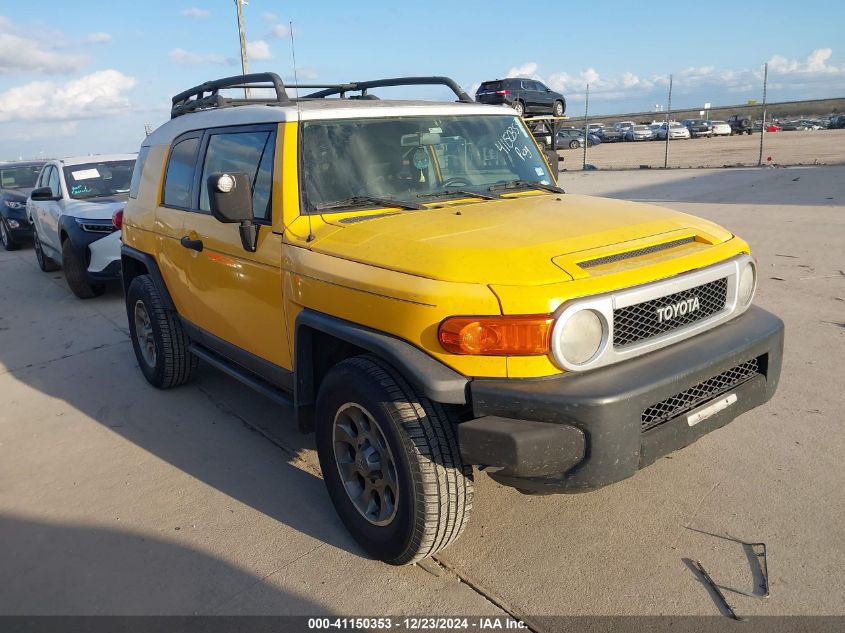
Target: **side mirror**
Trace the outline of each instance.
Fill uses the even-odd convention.
[[[251,179],[244,173],[217,173],[209,176],[207,180],[207,186],[210,210],[215,219],[223,223],[240,223],[239,232],[244,249],[250,252],[255,252],[258,234],[258,227],[253,222]]]
[[[46,187],[41,187],[33,190],[30,195],[31,199],[35,201],[49,201],[61,199],[59,197],[55,196],[51,188],[48,186]]]

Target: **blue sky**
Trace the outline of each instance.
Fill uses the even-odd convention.
[[[712,0],[680,9],[677,2],[632,3],[624,2],[556,3],[559,9],[542,12],[525,10],[526,5],[495,0],[405,2],[370,0],[366,2],[251,0],[244,9],[251,71],[273,70],[292,80],[289,22],[293,21],[299,81],[334,82],[413,74],[448,74],[473,93],[479,81],[510,75],[535,76],[567,95],[570,113],[583,113],[584,87],[589,81],[591,112],[601,114],[648,110],[665,103],[668,75],[674,75],[674,105],[733,104],[761,98],[762,65],[770,62],[769,100],[845,96],[845,3],[772,1],[763,5]],[[168,119],[170,96],[194,84],[240,72],[234,0],[98,0],[19,2],[4,0],[0,3],[0,159],[138,150],[146,123],[156,127]],[[424,89],[387,93],[383,96],[436,97],[447,95]],[[736,24],[738,6],[745,20]]]

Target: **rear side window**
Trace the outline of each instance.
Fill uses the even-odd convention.
[[[143,170],[150,149],[149,145],[141,148],[135,163],[130,184],[129,197],[134,199],[137,198]]]
[[[248,175],[252,183],[253,216],[259,220],[271,220],[271,195],[273,178],[272,171],[274,154],[275,132],[265,130],[244,132],[212,134],[208,140],[200,185],[200,195],[199,208],[203,211],[210,212],[207,184],[208,177],[212,174],[225,172],[234,173],[244,173]]]
[[[190,208],[192,187],[196,159],[200,138],[192,137],[177,142],[172,148],[166,172],[163,199],[163,205],[186,209]]]

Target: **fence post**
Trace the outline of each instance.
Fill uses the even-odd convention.
[[[585,137],[583,149],[583,155],[582,170],[586,169],[587,146],[589,141],[588,128],[588,116],[589,94],[589,84],[587,84],[586,87],[585,103],[584,126],[584,137]]]
[[[673,76],[670,74],[666,120],[666,137],[665,142],[664,165],[664,169],[668,167],[668,158],[669,148],[671,108],[672,98]]]
[[[768,62],[764,66],[763,90],[762,109],[762,115],[760,135],[760,141],[758,161],[758,167],[762,166],[763,156],[763,152],[764,136],[766,124],[766,109],[767,87],[767,82]]]

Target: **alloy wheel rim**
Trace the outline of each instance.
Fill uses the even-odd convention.
[[[333,453],[340,478],[348,497],[358,512],[371,524],[381,526],[390,524],[396,515],[399,498],[398,475],[396,463],[383,431],[372,415],[363,407],[354,403],[346,403],[337,410],[333,425]]]
[[[145,362],[150,368],[154,368],[156,363],[156,354],[155,343],[149,315],[143,301],[139,300],[135,303],[134,314],[134,318],[136,337],[141,354]]]

